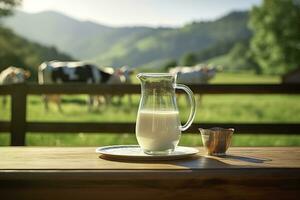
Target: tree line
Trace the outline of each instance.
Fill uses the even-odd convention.
[[[73,58],[66,54],[60,52],[54,47],[50,47],[44,46],[39,44],[25,39],[17,35],[12,31],[2,25],[0,21],[0,71],[10,66],[14,66],[19,67],[30,70],[32,74],[31,80],[36,79],[37,75],[37,68],[42,62],[51,60],[55,59],[62,60],[73,60]],[[0,19],[4,17],[12,14],[12,8],[13,8],[21,3],[21,0],[0,0]]]
[[[205,63],[218,57],[223,56],[227,64],[227,70],[251,70],[257,73],[274,74],[283,74],[300,66],[300,0],[263,0],[262,4],[258,6],[254,6],[249,13],[249,21],[248,25],[251,32],[250,36],[242,39],[229,41],[221,39],[213,45],[198,52],[187,52],[177,59],[172,59],[165,63],[165,69],[178,65],[192,66],[198,63]],[[74,60],[68,55],[60,52],[54,47],[48,47],[27,40],[17,35],[7,28],[2,25],[0,20],[0,70],[11,65],[16,65],[30,70],[35,75],[37,66],[44,61],[56,59],[59,60]],[[21,4],[21,0],[0,0],[0,19],[11,14],[13,8]]]
[[[229,68],[236,66],[237,70],[250,70],[254,71],[258,74],[262,73],[267,74],[283,74],[300,67],[300,0],[264,0],[261,5],[253,7],[250,13],[248,26],[253,34],[245,40],[239,41],[222,41],[211,47],[200,52],[190,52],[185,54],[178,60],[173,59],[165,63],[165,69],[178,65],[182,65],[191,66],[208,60],[215,57],[226,54],[231,63]]]

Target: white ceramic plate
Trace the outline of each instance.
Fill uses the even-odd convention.
[[[179,146],[175,149],[175,151],[168,155],[149,155],[144,153],[141,148],[137,145],[117,145],[113,146],[108,146],[100,147],[96,149],[96,152],[101,154],[101,158],[107,159],[128,160],[172,160],[185,158],[193,155],[198,153],[197,149],[191,147],[187,147]]]

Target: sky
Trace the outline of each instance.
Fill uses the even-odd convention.
[[[26,12],[34,13],[49,10],[57,11],[80,20],[87,20],[111,26],[134,26],[138,25],[153,26],[172,26],[174,27],[181,26],[192,21],[213,20],[226,14],[233,10],[249,10],[252,6],[261,4],[261,0],[24,0],[20,9]]]

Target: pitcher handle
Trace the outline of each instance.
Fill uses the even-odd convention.
[[[183,126],[181,124],[180,126],[180,130],[183,131],[187,130],[189,128],[193,121],[195,116],[196,110],[196,104],[195,99],[193,93],[191,89],[185,85],[181,84],[176,84],[175,87],[175,89],[180,89],[185,91],[188,95],[191,106],[189,117],[187,121]]]

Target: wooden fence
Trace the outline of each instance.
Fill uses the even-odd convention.
[[[140,94],[140,85],[95,85],[77,84],[55,85],[18,84],[13,85],[0,86],[0,95],[11,95],[11,121],[0,121],[0,132],[11,132],[11,145],[16,146],[21,146],[25,145],[25,140],[26,132],[50,132],[54,134],[63,132],[76,133],[81,132],[92,133],[96,132],[109,133],[134,133],[135,129],[135,123],[103,122],[90,123],[84,122],[27,122],[26,118],[27,100],[27,95],[56,94]],[[250,84],[252,85],[242,84],[227,85],[221,84],[217,85],[189,85],[195,94],[276,94],[300,95],[300,84]],[[194,133],[198,133],[197,127],[201,127],[205,128],[214,126],[227,127],[234,127],[239,134],[246,133],[285,134],[296,134],[300,132],[300,123],[215,123],[195,123],[185,132]],[[287,109],[291,109],[287,104]]]

